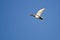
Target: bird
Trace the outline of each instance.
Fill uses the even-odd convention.
[[[43,17],[41,17],[41,14],[44,12],[45,8],[43,8],[39,10],[38,11],[36,14],[30,14],[30,16],[32,16],[36,18],[37,19],[39,19],[43,20]]]

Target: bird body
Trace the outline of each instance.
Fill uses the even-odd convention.
[[[39,19],[43,20],[43,17],[41,17],[41,14],[44,12],[45,8],[40,9],[36,14],[30,14],[30,16],[32,16],[38,19]]]
[[[37,15],[35,15],[35,18],[39,18],[39,16]]]

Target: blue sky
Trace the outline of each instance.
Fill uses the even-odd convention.
[[[1,23],[0,21],[1,26],[0,24],[1,29],[0,30],[1,30],[0,35],[0,40],[60,40],[60,7],[59,3],[60,5],[60,0],[1,0],[0,3],[1,4],[0,9],[1,9],[0,12],[1,10],[0,15]],[[34,14],[40,9],[42,8],[46,8],[45,12],[42,14],[42,15],[44,19],[43,21],[36,19],[28,15],[32,13]]]

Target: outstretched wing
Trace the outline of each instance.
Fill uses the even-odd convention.
[[[41,15],[45,9],[46,8],[43,8],[39,10],[36,15],[41,16]]]

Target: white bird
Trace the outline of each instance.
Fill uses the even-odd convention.
[[[41,14],[44,12],[45,8],[40,9],[36,14],[30,14],[30,16],[32,16],[38,19],[39,19],[43,20],[43,17],[41,17]]]

